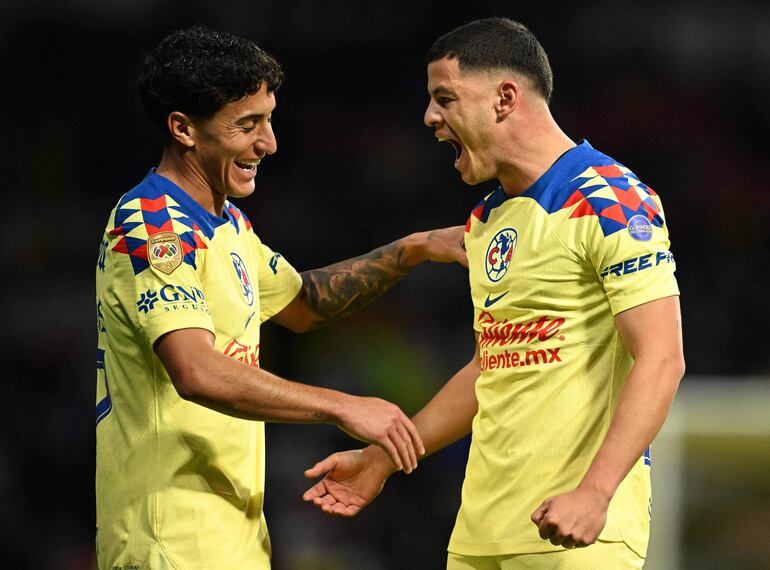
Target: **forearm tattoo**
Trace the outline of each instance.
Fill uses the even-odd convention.
[[[358,311],[383,294],[391,288],[406,275],[404,247],[393,243],[374,250],[370,253],[322,268],[308,271],[302,273],[304,294],[308,306],[316,316],[312,328],[317,328],[340,320]]]

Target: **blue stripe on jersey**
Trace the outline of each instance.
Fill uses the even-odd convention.
[[[106,376],[105,359],[105,350],[97,348],[97,370],[104,370],[104,377],[106,392],[106,396],[96,404],[96,425],[110,413],[112,409],[112,402]]]
[[[591,166],[607,166],[615,164],[614,160],[593,148],[587,141],[583,140],[576,146],[566,152],[531,186],[519,195],[533,199],[550,214],[560,210],[578,187],[574,184],[570,184],[575,178]],[[602,186],[597,184],[597,188]]]

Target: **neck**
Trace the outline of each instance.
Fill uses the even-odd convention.
[[[223,217],[224,206],[227,196],[214,190],[202,175],[200,168],[191,161],[190,154],[175,148],[173,145],[166,145],[156,173],[172,181],[194,199],[205,210],[220,217]]]
[[[525,120],[514,127],[504,148],[503,162],[500,167],[498,177],[505,192],[510,196],[518,195],[534,183],[557,161],[560,156],[577,145],[561,129],[552,117],[548,108],[543,101],[542,108],[533,113]]]

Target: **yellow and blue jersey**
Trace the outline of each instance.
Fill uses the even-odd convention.
[[[460,508],[448,551],[473,556],[544,552],[561,549],[541,539],[529,515],[548,497],[573,490],[583,477],[605,436],[633,360],[620,339],[614,319],[616,314],[649,301],[679,294],[660,197],[629,170],[584,141],[566,153],[526,191],[511,198],[499,187],[474,208],[466,227],[465,242],[469,260],[469,274],[482,371],[476,385],[478,405]],[[645,452],[622,483],[610,504],[606,526],[599,539],[625,542],[642,557],[646,552],[649,530],[649,454]]]
[[[262,510],[264,490],[264,423],[231,417],[180,398],[152,347],[156,340],[170,331],[189,328],[204,328],[214,334],[216,350],[249,365],[259,366],[260,324],[285,307],[298,293],[302,278],[282,257],[260,242],[246,216],[228,201],[222,218],[209,213],[170,180],[152,172],[138,185],[122,197],[110,216],[101,244],[96,272],[98,333],[96,419],[97,457],[96,486],[97,546],[99,568],[216,569],[269,568],[270,546]]]

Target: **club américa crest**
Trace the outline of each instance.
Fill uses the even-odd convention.
[[[249,306],[252,306],[254,302],[254,289],[253,284],[247,272],[245,264],[239,255],[235,252],[231,252],[231,257],[235,271],[242,289],[242,292],[246,301]]]
[[[497,233],[492,239],[488,247],[485,259],[485,268],[488,278],[493,282],[498,282],[506,275],[517,243],[517,233],[515,229],[511,228],[505,228]]]

